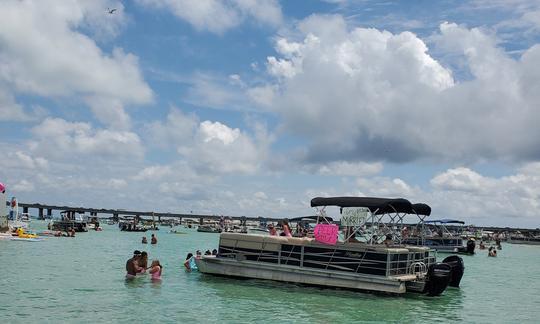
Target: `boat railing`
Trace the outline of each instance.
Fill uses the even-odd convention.
[[[364,250],[349,250],[337,247],[333,248],[322,248],[316,245],[300,245],[281,243],[278,249],[276,242],[259,242],[259,247],[247,247],[243,244],[244,240],[236,238],[232,244],[220,244],[219,256],[226,258],[233,258],[240,261],[244,260],[297,266],[309,268],[344,271],[353,273],[395,276],[410,274],[411,264],[420,263],[427,265],[417,271],[423,271],[432,262],[432,257],[424,251],[405,251],[401,248],[389,249],[368,248]],[[244,242],[254,243],[251,239]]]

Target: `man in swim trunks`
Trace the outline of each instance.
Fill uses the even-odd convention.
[[[137,272],[139,272],[140,268],[138,264],[138,260],[139,260],[141,256],[141,252],[137,250],[135,250],[133,254],[133,257],[129,259],[126,263],[126,273],[127,271],[126,278],[128,279],[132,279],[136,277]]]

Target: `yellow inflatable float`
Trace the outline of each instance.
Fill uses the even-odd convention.
[[[25,233],[24,229],[22,228],[18,228],[16,231],[17,236],[21,238],[36,238],[39,237],[35,234],[31,234]]]

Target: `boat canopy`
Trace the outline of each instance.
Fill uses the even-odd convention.
[[[365,197],[330,197],[326,198],[320,197],[316,197],[311,200],[311,207],[326,206],[337,206],[342,208],[347,207],[364,207],[369,209],[373,213],[377,214],[396,213],[394,212],[402,213],[426,215],[427,217],[431,212],[431,208],[425,204],[411,204],[411,202],[403,198],[387,198]]]
[[[450,224],[465,224],[465,222],[464,221],[449,219],[443,219],[439,220],[433,220],[425,221],[425,223],[433,223]]]

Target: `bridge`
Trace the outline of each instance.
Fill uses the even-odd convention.
[[[89,213],[91,217],[100,214],[110,214],[113,220],[118,221],[120,216],[146,217],[157,217],[159,223],[162,217],[171,218],[181,218],[198,219],[201,225],[204,219],[213,220],[218,220],[222,217],[238,220],[257,221],[264,219],[268,222],[279,222],[284,218],[261,217],[232,216],[220,215],[216,215],[194,214],[146,211],[136,211],[121,209],[105,209],[52,205],[46,205],[38,203],[19,203],[18,205],[23,208],[23,213],[28,213],[30,208],[38,210],[38,219],[44,220],[46,216],[51,219],[53,210],[64,211],[68,211],[82,213]],[[534,229],[530,228],[518,228],[487,226],[475,226],[475,228],[480,228],[487,231],[502,232],[512,232],[516,231],[527,232],[540,232],[539,228]],[[448,228],[455,229],[455,226],[447,226]],[[413,226],[416,224],[403,224],[409,226]],[[11,205],[8,200],[5,205]],[[339,222],[334,222],[338,224]]]
[[[262,219],[272,222],[276,222],[282,220],[282,218],[254,217],[217,215],[207,215],[205,214],[158,212],[150,211],[137,211],[121,209],[110,209],[66,206],[54,205],[48,205],[37,203],[23,203],[19,202],[18,205],[23,208],[23,213],[28,213],[30,208],[38,210],[38,219],[43,220],[46,218],[51,218],[53,210],[83,213],[88,213],[92,216],[97,216],[99,214],[111,215],[113,220],[118,221],[120,216],[146,217],[157,217],[159,223],[162,217],[171,218],[180,218],[181,221],[183,218],[198,219],[201,224],[203,219],[218,220],[222,217],[229,218],[235,220],[240,220],[259,221]],[[6,205],[10,205],[9,200]]]

